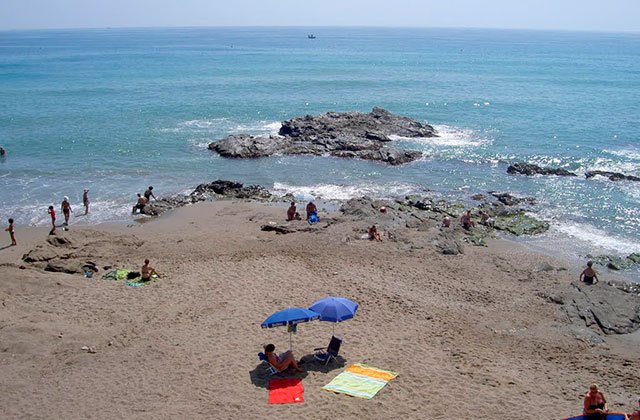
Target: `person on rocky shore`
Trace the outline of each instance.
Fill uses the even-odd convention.
[[[465,230],[469,230],[473,227],[475,226],[475,222],[472,220],[471,215],[471,210],[467,210],[467,212],[463,214],[460,220],[460,222],[462,226]]]
[[[291,204],[287,211],[287,219],[288,221],[297,220],[301,220],[300,214],[297,211],[296,203],[295,202],[291,202]]]
[[[148,201],[146,198],[139,193],[137,193],[137,203],[133,206],[132,210],[132,214],[135,214],[137,209],[139,213],[142,213],[144,208],[146,205]]]
[[[368,231],[369,239],[377,241],[382,242],[382,239],[380,234],[375,224],[371,226]]]
[[[56,215],[55,210],[53,205],[50,205],[48,208],[48,212],[51,218],[52,228],[49,233],[49,235],[55,235],[56,233],[56,224],[55,226],[56,219]]]
[[[450,228],[451,224],[451,220],[449,216],[447,215],[445,215],[442,220],[441,224],[441,228]]]
[[[72,210],[71,207],[68,196],[64,196],[62,201],[61,204],[61,210],[63,214],[65,221],[64,220],[64,225],[68,225],[69,224],[70,214]]]
[[[480,217],[480,224],[481,224],[488,227],[494,227],[495,222],[494,221],[494,220],[488,213],[481,210],[479,213]]]
[[[581,273],[579,278],[581,282],[584,282],[588,284],[594,284],[599,281],[598,277],[597,276],[597,272],[592,268],[593,262],[588,260],[587,264],[587,268],[584,269]]]
[[[84,215],[87,215],[89,211],[89,205],[90,203],[88,195],[89,191],[89,189],[84,189],[83,192],[83,205],[85,209],[85,211]]]
[[[153,186],[149,186],[147,190],[144,193],[144,198],[146,199],[147,203],[150,202],[152,196],[154,200],[158,200],[157,199],[153,193]]]
[[[589,391],[585,394],[583,408],[583,413],[588,420],[605,420],[608,412],[608,404],[604,395],[598,388],[598,384],[592,383],[590,386]]]

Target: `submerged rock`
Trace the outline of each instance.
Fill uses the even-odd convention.
[[[640,264],[640,254],[636,253],[632,253],[626,257],[622,257],[614,255],[603,255],[595,256],[587,255],[588,258],[592,260],[597,264],[605,266],[612,270],[627,270],[632,268],[638,264]]]
[[[608,178],[609,180],[614,181],[628,180],[631,181],[640,181],[640,177],[633,176],[631,175],[627,175],[615,172],[603,171],[596,170],[594,171],[587,171],[584,176],[588,179],[597,176],[603,176]]]
[[[538,174],[543,175],[570,176],[578,176],[574,173],[561,168],[543,168],[537,165],[523,162],[511,164],[507,169],[507,173],[511,174],[536,175]]]
[[[413,161],[421,157],[422,153],[418,151],[397,150],[386,146],[392,141],[389,136],[395,135],[403,137],[437,137],[436,130],[431,126],[406,117],[395,115],[383,109],[375,107],[371,113],[351,112],[342,113],[330,112],[316,116],[307,115],[283,122],[278,136],[253,136],[244,134],[228,136],[218,141],[209,144],[209,148],[224,157],[235,158],[255,158],[269,156],[276,154],[301,155],[329,155],[339,157],[380,161],[393,165],[399,165]]]

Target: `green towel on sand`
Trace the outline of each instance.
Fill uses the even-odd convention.
[[[124,269],[116,269],[118,270],[113,270],[107,273],[102,276],[104,279],[109,279],[118,281],[126,279],[128,274],[130,273],[130,270]]]
[[[333,379],[329,384],[325,385],[322,389],[338,393],[342,393],[353,396],[368,399],[373,398],[389,381],[397,376],[395,372],[378,369],[361,364],[357,364],[349,367]]]

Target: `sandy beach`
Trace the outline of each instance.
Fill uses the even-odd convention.
[[[577,279],[582,267],[542,255],[505,240],[491,240],[487,247],[465,246],[464,255],[442,255],[431,243],[439,228],[407,231],[403,240],[378,242],[358,239],[367,229],[366,223],[338,219],[340,215],[321,211],[321,224],[287,235],[261,231],[261,225],[284,222],[286,208],[281,205],[221,200],[188,206],[144,223],[74,226],[58,234],[71,242],[64,246],[96,263],[100,270],[91,280],[79,274],[50,273],[24,262],[22,256],[40,245],[44,250],[55,247],[46,243],[48,229],[16,227],[17,246],[0,250],[0,418],[307,418],[314,419],[353,418],[458,419],[483,418],[557,419],[582,412],[582,398],[591,382],[598,382],[614,411],[631,411],[640,389],[639,333],[603,336],[600,345],[577,339],[562,308],[544,297],[565,291]],[[289,337],[285,328],[261,329],[260,324],[270,314],[285,307],[306,306],[327,295],[348,297],[360,304],[356,317],[335,327],[344,340],[338,361],[327,366],[306,362],[304,374],[284,373],[279,376],[303,378],[304,404],[267,405],[269,373],[256,356],[265,344],[274,343],[279,351],[289,348]],[[361,362],[400,373],[372,401],[335,394],[320,389],[350,364]],[[328,345],[333,325],[317,321],[300,325],[292,343],[295,356],[309,360],[314,348]],[[146,257],[163,277],[139,289],[101,278],[105,266],[138,270]],[[289,222],[305,229],[306,221]],[[82,350],[83,346],[95,348],[95,354]],[[395,217],[391,211],[378,217]]]

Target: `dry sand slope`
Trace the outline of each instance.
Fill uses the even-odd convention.
[[[428,243],[429,232],[412,232],[414,246],[388,241],[378,243],[356,239],[368,226],[352,222],[317,225],[312,231],[281,235],[260,231],[260,225],[283,219],[284,209],[256,203],[217,202],[194,205],[142,225],[83,227],[60,233],[100,265],[138,269],[146,256],[165,278],[138,289],[100,278],[102,270],[93,278],[42,271],[20,261],[23,254],[45,241],[46,229],[18,230],[19,247],[0,250],[0,416],[4,418],[417,418],[425,419],[490,418],[556,419],[581,412],[581,396],[592,380],[600,383],[613,408],[630,410],[635,393],[640,392],[639,334],[606,337],[603,345],[592,345],[574,338],[563,311],[541,296],[566,287],[576,278],[579,269],[501,241],[493,241],[488,248],[466,247],[464,255],[444,256]],[[289,346],[286,328],[262,330],[259,324],[271,313],[288,306],[306,306],[327,295],[343,295],[361,304],[356,317],[336,327],[345,340],[339,361],[327,367],[304,363],[305,403],[290,405],[267,405],[267,373],[256,357],[262,345],[272,341],[280,350]],[[400,374],[372,400],[363,400],[320,390],[347,365],[362,361]],[[295,355],[307,358],[315,347],[326,346],[332,333],[330,323],[315,322],[300,325],[293,341]],[[542,262],[568,267],[568,271],[539,271]],[[95,355],[82,350],[82,346],[96,347]]]

